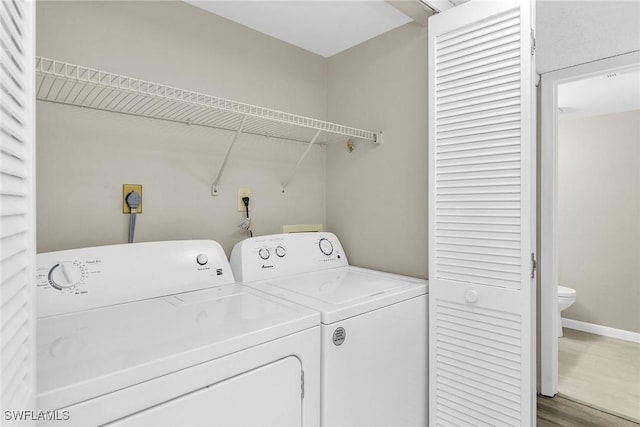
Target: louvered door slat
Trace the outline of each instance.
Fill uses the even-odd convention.
[[[24,127],[24,123],[21,123],[17,115],[11,115],[7,114],[6,119],[1,131],[4,137],[9,138],[8,145],[4,147],[4,152],[9,155],[13,155],[22,158],[21,154],[25,152],[23,145],[26,142],[20,138],[22,138],[22,130]],[[2,92],[0,99],[0,108],[6,113],[18,107],[5,90],[4,84],[0,81]]]
[[[501,99],[479,103],[481,105],[472,105],[462,106],[455,108],[440,108],[440,120],[446,123],[448,118],[454,119],[458,116],[471,115],[476,114],[480,115],[490,113],[495,110],[500,110],[501,108],[514,106],[519,107],[519,100],[516,96],[511,98]]]
[[[28,313],[24,310],[19,309],[24,309],[27,303],[25,300],[25,295],[19,292],[18,297],[19,299],[16,305],[17,310],[12,313],[11,312],[3,313],[3,325],[0,331],[5,337],[22,337],[21,331],[22,332],[26,323],[28,320]],[[7,362],[3,360],[0,365],[4,366]],[[3,374],[11,374],[11,372],[3,372]],[[1,305],[4,307],[5,304]]]
[[[486,397],[496,404],[504,407],[510,409],[513,413],[517,413],[519,406],[519,400],[512,400],[503,396],[501,388],[494,388],[486,385],[483,379],[477,381],[467,376],[462,379],[454,372],[442,370],[441,374],[442,383],[454,388],[460,383],[465,385],[468,388],[479,394],[486,394]]]
[[[3,367],[7,365],[16,358],[23,359],[29,356],[25,348],[25,343],[28,341],[29,337],[26,330],[22,330],[18,328],[18,333],[14,333],[12,337],[5,342],[0,353],[2,360],[0,367]],[[8,375],[12,370],[7,370]]]
[[[452,50],[459,51],[467,47],[471,43],[479,49],[486,43],[500,43],[508,39],[514,54],[520,54],[520,42],[512,43],[510,37],[514,34],[519,35],[520,26],[518,12],[509,12],[504,16],[467,30],[461,35],[447,36],[444,42],[438,42],[438,62]],[[512,171],[511,176],[519,176],[520,164],[519,140],[517,145],[512,146],[512,152],[506,156],[498,154],[469,157],[462,163],[454,163],[436,158],[436,182],[441,178],[466,178],[483,179],[482,172],[487,177],[496,172]],[[520,106],[519,102],[508,115],[500,115],[493,119],[486,118],[478,119],[462,117],[455,122],[436,120],[436,148],[449,139],[464,136],[472,137],[478,135],[489,138],[507,130],[520,131]],[[520,207],[519,187],[516,192],[511,192],[508,196],[488,190],[474,198],[456,199],[436,192],[436,201],[440,212],[452,209],[494,209],[498,208],[510,209],[512,214],[517,212]],[[445,263],[441,258],[436,260],[436,269],[441,265],[446,273],[457,274],[457,278],[468,274],[469,281],[473,282],[473,277],[489,278],[493,277],[519,285],[519,270],[507,275],[503,270],[468,263],[464,260]],[[505,74],[520,82],[520,60],[518,56],[516,65],[511,61],[503,61],[503,67],[491,73],[470,74],[453,82],[464,90],[480,88],[480,81],[483,85],[502,82]],[[508,241],[519,242],[519,229],[511,231],[511,236],[498,236],[494,233],[480,233],[469,230],[465,233],[437,233],[443,237],[466,239],[480,239],[486,241]],[[438,98],[449,96],[451,85],[436,84],[435,88]],[[447,230],[438,224],[438,217],[436,212],[436,230]],[[461,40],[464,45],[460,46],[454,42]]]
[[[429,251],[430,311],[430,425],[469,425],[512,426],[531,425],[533,421],[532,288],[528,270],[531,246],[531,200],[532,148],[530,106],[532,88],[530,75],[529,38],[530,20],[529,1],[508,0],[497,2],[469,2],[430,18],[429,37],[430,139],[429,143],[430,183]]]
[[[458,113],[454,115],[451,114],[441,119],[440,121],[442,125],[447,125],[461,123],[465,123],[470,121],[495,118],[502,117],[508,115],[519,114],[519,106],[513,104],[511,100],[511,104],[507,103],[503,103],[503,105],[496,108],[486,107],[482,109],[478,109],[475,111],[464,113]]]
[[[445,47],[452,45],[451,41],[464,41],[474,37],[474,35],[482,35],[492,31],[493,30],[503,28],[502,23],[510,20],[519,19],[519,13],[514,10],[508,12],[499,14],[495,16],[484,19],[480,18],[474,23],[462,26],[460,28],[450,30],[443,34],[439,35],[439,43],[443,43]]]
[[[475,358],[467,355],[455,346],[451,346],[443,343],[438,349],[438,356],[435,360],[438,366],[456,365],[464,367],[467,369],[456,369],[455,372],[460,376],[466,375],[466,370],[470,370],[478,375],[490,378],[493,380],[509,383],[514,386],[511,390],[517,395],[520,385],[520,380],[519,370],[502,364],[493,363],[489,360]]]
[[[437,150],[438,158],[438,162],[443,162],[447,160],[464,159],[477,159],[488,156],[511,154],[519,154],[519,147],[517,143],[503,142],[505,143],[491,144],[483,144],[479,148],[478,144],[470,147],[462,147],[441,149]]]
[[[28,232],[30,225],[24,217],[24,215],[12,215],[10,216],[5,216],[0,218],[0,238],[3,239],[9,238],[13,236],[19,236],[24,234]]]
[[[518,383],[514,378],[503,375],[493,374],[490,376],[480,374],[474,371],[474,367],[471,365],[454,357],[448,357],[446,359],[441,357],[438,361],[443,372],[458,375],[462,373],[467,377],[485,385],[486,387],[490,387],[495,390],[506,390],[511,393],[516,394],[518,393]]]
[[[494,82],[490,86],[489,84],[483,85],[481,89],[455,94],[451,94],[447,96],[443,94],[439,99],[439,104],[446,104],[458,106],[475,105],[482,104],[486,101],[492,101],[498,99],[503,99],[517,96],[520,88],[519,81],[514,77],[510,79],[504,79]]]
[[[9,202],[16,201],[19,205],[20,201],[13,200],[18,197],[24,197],[25,191],[24,184],[25,180],[24,176],[20,176],[19,174],[14,172],[14,171],[10,169],[6,172],[0,173],[0,179],[2,179],[3,186],[1,192],[2,190],[2,195],[7,196],[6,198]]]
[[[507,123],[518,121],[519,117],[519,109],[512,109],[510,110],[504,110],[496,112],[493,114],[485,114],[485,117],[477,118],[465,117],[461,117],[456,120],[448,120],[440,123],[440,132],[443,132],[454,129],[460,130],[469,129],[478,129],[482,130],[482,127],[492,125]],[[473,132],[476,133],[483,133],[481,132]]]
[[[3,169],[2,173],[4,174],[16,176],[20,179],[24,179],[28,172],[28,170],[25,166],[24,157],[25,153],[24,144],[11,136],[7,147],[0,148],[0,161],[3,165]],[[17,126],[12,126],[10,123],[9,129],[17,130]]]
[[[2,105],[10,111],[18,110],[14,113],[17,116],[27,108],[28,99],[23,96],[25,95],[15,88],[12,80],[6,74],[3,68],[2,73],[2,77],[0,80],[0,89],[2,92]]]
[[[4,282],[3,286],[4,286],[3,290],[4,294],[3,297],[7,300],[13,300],[18,294],[23,292],[23,284],[24,278],[15,275],[9,278]]]
[[[441,376],[450,379],[451,381],[455,381],[459,378],[458,374],[461,370],[465,372],[466,375],[464,380],[462,380],[464,384],[474,388],[484,390],[489,394],[493,396],[500,396],[504,390],[508,390],[514,394],[518,394],[518,388],[514,386],[511,386],[503,382],[496,381],[492,378],[478,375],[475,373],[463,367],[453,366],[449,370],[447,364],[443,364],[443,368],[441,371]],[[520,402],[512,401],[517,404]],[[514,404],[514,409],[517,409]]]
[[[446,101],[456,96],[461,97],[461,99],[465,99],[469,97],[475,97],[485,93],[484,91],[488,88],[496,90],[492,88],[501,88],[512,83],[518,82],[519,78],[516,66],[491,73],[479,76],[475,79],[465,78],[465,81],[457,81],[450,84],[442,85],[441,92],[442,99]],[[513,84],[513,88],[517,89],[520,87]],[[514,45],[514,49],[518,49],[519,45]]]
[[[520,363],[520,346],[519,319],[512,315],[506,315],[488,310],[479,310],[475,313],[475,319],[470,319],[465,316],[456,316],[453,307],[464,313],[464,306],[442,303],[440,308],[444,308],[446,315],[438,316],[436,329],[441,336],[438,340],[442,349],[476,362],[470,366],[472,372],[494,379],[497,372],[511,372],[512,376],[519,377]],[[469,410],[480,411],[487,417],[484,421],[496,425],[519,425],[520,387],[519,381],[510,387],[501,389],[502,394],[499,398],[490,394],[483,387],[469,386],[468,375],[463,371],[450,369],[445,366],[447,381],[436,381],[440,390],[450,396]],[[492,323],[493,329],[490,334],[476,327],[476,322],[485,320]],[[450,328],[452,318],[454,323],[463,324],[462,328]],[[449,360],[445,352],[443,360]],[[503,337],[509,337],[506,341]]]
[[[3,395],[11,396],[15,399],[25,394],[25,390],[28,380],[29,374],[30,376],[29,370],[22,359],[22,363],[18,364],[18,368],[16,369],[7,370],[7,374],[6,383],[6,387],[3,387],[1,391]]]
[[[519,54],[514,52],[510,44],[506,44],[502,45],[499,45],[471,54],[453,59],[439,62],[438,76],[445,76],[451,73],[464,71],[501,61],[519,57]]]
[[[482,151],[498,148],[510,147],[510,153],[519,153],[520,148],[517,132],[504,132],[500,134],[495,133],[491,136],[466,138],[459,138],[455,140],[443,141],[435,150],[438,155],[442,155],[443,159],[459,153],[468,157],[477,157],[483,155]]]
[[[519,57],[511,50],[505,53],[494,56],[490,58],[483,58],[484,60],[480,63],[464,63],[464,65],[452,66],[451,63],[447,69],[441,71],[438,76],[442,83],[447,83],[467,77],[502,69],[506,66],[517,66],[519,63]]]
[[[20,76],[24,73],[25,67],[20,56],[12,55],[9,50],[3,50],[1,54],[2,56],[2,68],[5,75],[4,82],[8,84],[11,92],[19,98],[23,98],[25,92],[25,88],[21,79]],[[5,46],[5,43],[1,44]]]
[[[502,426],[510,426],[517,427],[520,425],[518,421],[517,414],[495,404],[488,400],[482,399],[482,393],[475,394],[463,391],[443,384],[436,391],[441,394],[441,401],[443,406],[447,406],[453,410],[456,414],[473,414],[473,419],[478,420],[471,425]]]
[[[34,295],[35,220],[34,149],[34,58],[33,43],[34,2],[7,0],[0,3],[0,133],[0,372],[0,405],[2,409],[17,411],[34,410],[35,394],[35,314],[33,301]],[[3,421],[9,424],[16,421],[3,416]]]

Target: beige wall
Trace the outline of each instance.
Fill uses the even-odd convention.
[[[143,214],[138,217],[136,241],[201,238],[219,240],[228,252],[234,243],[245,236],[237,226],[244,216],[236,210],[237,187],[249,187],[252,192],[252,214],[255,234],[279,233],[284,223],[325,223],[325,148],[315,146],[283,196],[280,192],[280,185],[306,147],[302,144],[242,135],[235,148],[220,184],[220,196],[211,197],[210,187],[233,135],[229,132],[41,102],[37,102],[37,252],[126,242],[128,216],[121,214],[122,183],[143,184]],[[326,116],[327,69],[325,59],[181,2],[37,2],[37,54],[175,86],[322,119]]]
[[[351,264],[419,277],[427,278],[428,181],[427,108],[427,29],[412,22],[328,59],[328,119],[358,127],[384,131],[382,145],[375,147],[368,143],[357,144],[353,153],[349,153],[343,144],[331,145],[327,152],[327,227],[340,237]]]
[[[577,302],[563,313],[563,317],[634,332],[640,331],[640,110],[622,113],[578,119],[565,119],[560,121],[558,139],[558,163],[559,284],[577,289]]]

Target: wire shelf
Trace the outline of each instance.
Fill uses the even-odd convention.
[[[379,135],[375,132],[354,128],[239,102],[90,68],[42,57],[36,57],[36,96],[38,100],[53,102],[120,113],[235,131],[239,129],[243,121],[242,132],[309,143],[320,132],[314,142],[320,143],[343,142],[350,138],[378,143]]]

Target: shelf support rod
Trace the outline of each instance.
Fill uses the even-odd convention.
[[[244,127],[245,123],[246,123],[247,115],[244,115],[241,123],[235,134],[231,143],[227,150],[225,157],[218,173],[216,177],[212,186],[212,195],[217,197],[218,193],[218,185],[226,167],[232,149]]]
[[[306,149],[291,172],[288,178],[283,182],[281,187],[282,189],[282,193],[284,193],[287,186],[290,182],[302,162],[309,152],[319,136],[322,130],[317,130],[317,131],[308,145]]]

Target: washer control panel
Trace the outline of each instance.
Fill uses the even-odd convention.
[[[319,241],[318,245],[320,250],[324,255],[328,256],[332,255],[334,250],[333,245],[329,239],[322,237]]]
[[[245,283],[289,275],[318,271],[348,265],[347,259],[339,241],[334,234],[325,232],[311,232],[303,233],[280,234],[249,238],[240,242],[234,247],[231,257],[231,266],[236,280]]]
[[[208,287],[234,283],[234,277],[223,249],[217,242],[204,240],[186,241],[152,242],[86,248],[36,254],[37,316],[41,317],[83,310],[121,303],[191,291]]]
[[[65,289],[69,289],[73,288],[80,283],[86,278],[86,268],[82,263],[76,262],[60,262],[52,267],[49,271],[47,276],[49,285],[56,289],[61,291]]]

